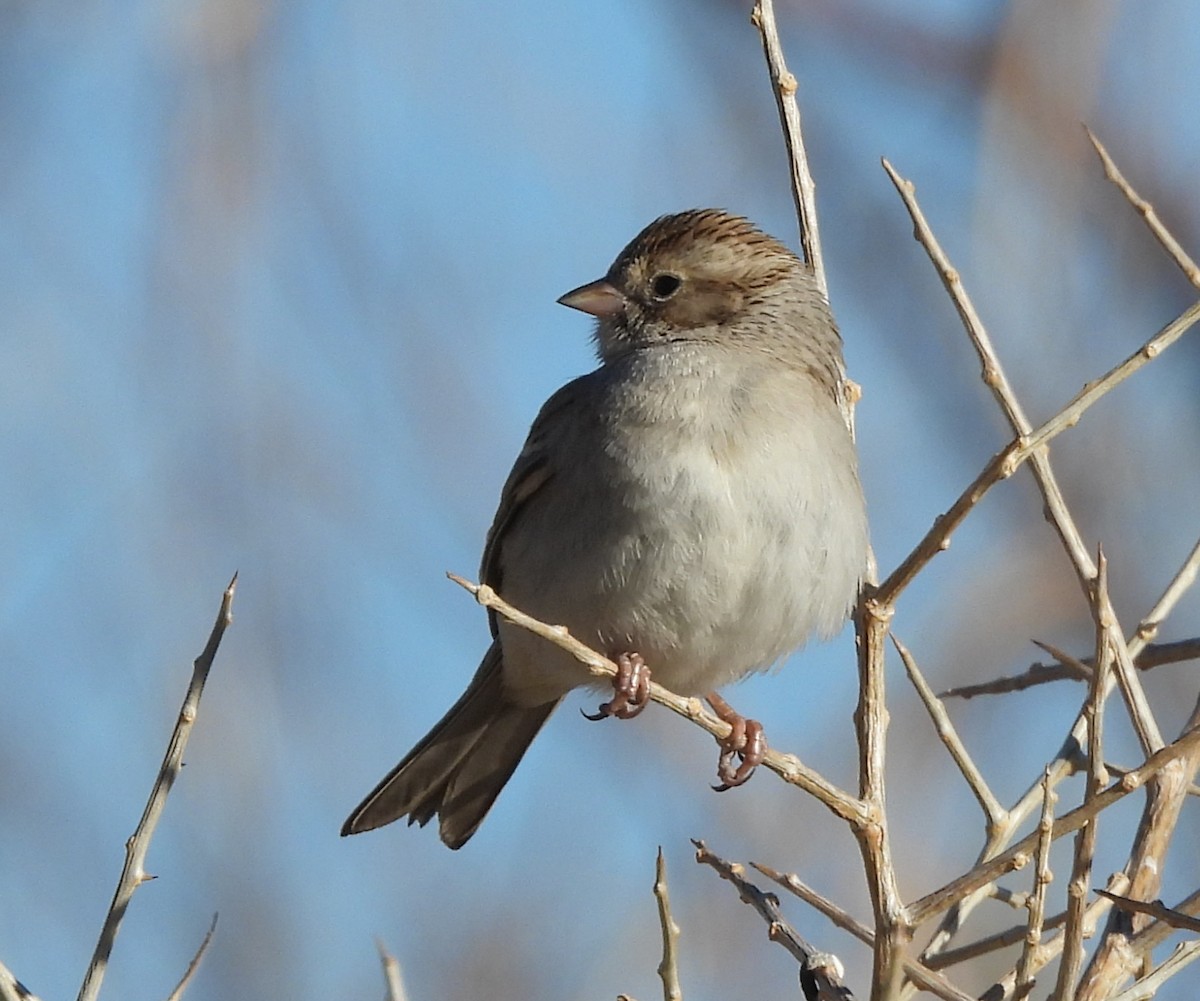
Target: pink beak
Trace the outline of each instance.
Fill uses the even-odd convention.
[[[611,317],[620,311],[625,305],[625,299],[617,289],[603,278],[575,289],[561,296],[557,301],[561,304],[584,312],[601,319]]]

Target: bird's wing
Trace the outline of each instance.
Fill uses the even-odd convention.
[[[565,385],[550,397],[537,416],[501,492],[500,502],[487,536],[481,562],[480,579],[503,596],[504,572],[504,542],[506,536],[556,474],[557,468],[569,450],[570,436],[561,433],[583,415],[578,412],[587,407],[587,375]],[[497,632],[495,614],[489,611],[489,620],[493,637]]]

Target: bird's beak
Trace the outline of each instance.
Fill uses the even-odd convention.
[[[559,298],[558,303],[584,312],[602,319],[613,316],[624,307],[625,299],[615,287],[603,278],[570,291]]]

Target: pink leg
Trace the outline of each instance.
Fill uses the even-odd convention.
[[[601,704],[595,714],[582,713],[586,718],[594,721],[613,716],[622,719],[632,719],[641,713],[649,702],[650,670],[639,653],[622,653],[616,659],[619,670],[613,679],[614,696],[612,700]]]
[[[731,724],[732,729],[729,735],[720,742],[722,747],[717,770],[721,784],[713,787],[717,791],[725,791],[747,781],[764,756],[767,747],[762,725],[758,721],[741,716],[720,696],[714,692],[705,697],[719,719]],[[741,759],[740,764],[734,765],[735,755]]]

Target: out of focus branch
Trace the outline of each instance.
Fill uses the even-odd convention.
[[[376,945],[378,950],[386,984],[386,1001],[407,1001],[407,996],[404,988],[400,964],[397,958],[389,951],[381,940],[377,940]]]
[[[177,986],[168,997],[166,1001],[181,1001],[185,991],[199,968],[200,964],[214,937],[218,919],[218,915],[215,913],[209,928],[188,967]]]
[[[1121,172],[1104,146],[1091,130],[1085,126],[1085,130],[1102,163],[1106,177],[1119,188],[1131,205],[1142,217],[1151,232],[1195,287],[1200,289],[1200,269],[1160,220],[1152,204],[1137,193]]]
[[[29,990],[0,962],[0,1001],[39,1001],[41,1000]]]
[[[1018,692],[1044,684],[1065,680],[1087,681],[1095,661],[1091,658],[1075,658],[1066,656],[1049,644],[1038,643],[1044,648],[1053,651],[1059,659],[1054,663],[1035,662],[1022,674],[1002,677],[975,684],[956,686],[938,693],[941,699],[956,698],[969,699],[977,696]],[[1147,645],[1142,654],[1134,660],[1134,667],[1143,672],[1159,667],[1200,659],[1200,637],[1171,642]]]

